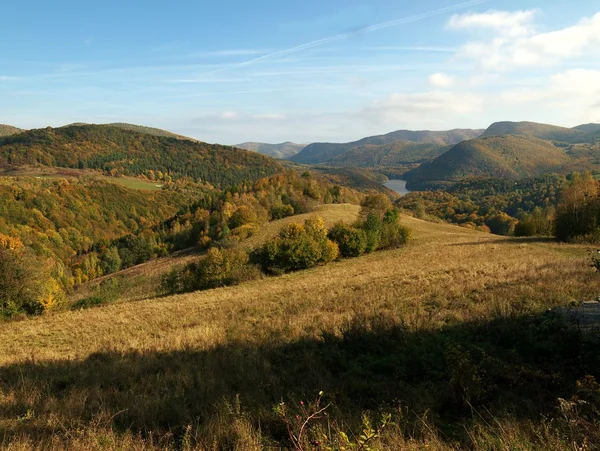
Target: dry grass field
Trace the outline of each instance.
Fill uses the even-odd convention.
[[[574,395],[575,378],[596,371],[597,355],[580,368],[581,354],[589,344],[546,310],[600,296],[600,277],[590,269],[585,246],[495,236],[448,225],[430,223],[404,216],[401,221],[413,229],[414,240],[404,248],[371,254],[292,274],[258,280],[238,286],[133,302],[122,302],[94,309],[67,311],[0,325],[0,444],[8,449],[228,449],[257,450],[273,445],[292,448],[299,429],[294,426],[295,413],[302,419],[303,404],[324,390],[328,416],[310,422],[295,449],[350,449],[338,431],[346,431],[350,442],[360,443],[361,412],[371,412],[375,431],[380,413],[389,411],[395,421],[367,444],[374,449],[597,449],[592,440],[600,438],[591,418],[579,419],[577,430],[565,429],[544,420],[559,398]],[[330,206],[319,213],[331,223],[356,216],[356,207]],[[293,413],[290,427],[274,409],[284,399]],[[275,222],[253,239],[261,242],[277,232]],[[579,339],[576,353],[570,346]],[[136,280],[143,285],[143,271]],[[563,340],[555,349],[553,339]]]

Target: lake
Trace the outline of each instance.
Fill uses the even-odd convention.
[[[394,191],[395,191],[401,195],[404,195],[410,192],[410,191],[406,189],[406,181],[399,179],[391,179],[383,184],[390,189]]]

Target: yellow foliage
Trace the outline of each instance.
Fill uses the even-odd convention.
[[[14,251],[23,247],[23,245],[22,241],[18,238],[14,238],[0,233],[0,248],[8,249],[9,250]]]

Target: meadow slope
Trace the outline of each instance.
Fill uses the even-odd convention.
[[[336,414],[351,426],[357,421],[360,426],[360,411],[394,404],[400,399],[415,412],[416,401],[438,421],[448,416],[463,425],[457,430],[420,435],[416,442],[396,426],[387,443],[383,436],[379,449],[397,449],[401,440],[407,448],[454,449],[457,445],[486,450],[476,444],[482,438],[474,417],[460,417],[438,404],[449,392],[426,378],[444,371],[426,351],[418,352],[410,347],[438,342],[445,332],[459,337],[495,328],[498,321],[510,321],[504,326],[512,335],[523,329],[520,318],[538,315],[553,307],[596,297],[600,290],[599,277],[590,269],[584,246],[501,237],[444,224],[435,224],[403,216],[402,221],[414,230],[414,241],[402,249],[380,252],[301,272],[259,280],[238,286],[129,303],[120,303],[90,310],[72,311],[3,324],[0,330],[0,434],[6,444],[13,440],[22,449],[71,447],[80,449],[161,448],[186,440],[202,449],[261,449],[261,439],[256,424],[261,423],[261,434],[286,444],[285,426],[273,420],[272,408],[282,399],[296,401],[315,395],[320,389],[335,395]],[[375,358],[380,351],[392,355],[397,346],[407,346],[402,355],[420,354],[401,374]],[[369,319],[376,317],[400,326],[392,341]],[[567,449],[567,444],[549,432],[543,436],[527,433],[545,446]],[[500,425],[497,439],[525,413],[520,413]],[[217,407],[224,403],[238,413],[225,413]],[[357,321],[371,324],[367,329],[353,328]],[[346,340],[356,340],[350,349],[344,348]],[[537,381],[543,372],[527,373]],[[230,407],[238,400],[246,410]],[[364,374],[362,365],[376,365]],[[520,435],[520,425],[510,430]],[[527,362],[519,371],[527,372]]]

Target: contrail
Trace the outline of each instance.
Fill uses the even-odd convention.
[[[418,21],[454,10],[488,2],[490,0],[471,0],[415,15],[397,19],[366,27],[352,32],[348,32],[317,40],[257,57],[237,64],[217,69],[211,72],[211,74],[221,72],[230,69],[246,66],[260,61],[309,49],[326,44],[346,39],[354,36],[368,33],[395,26]]]

